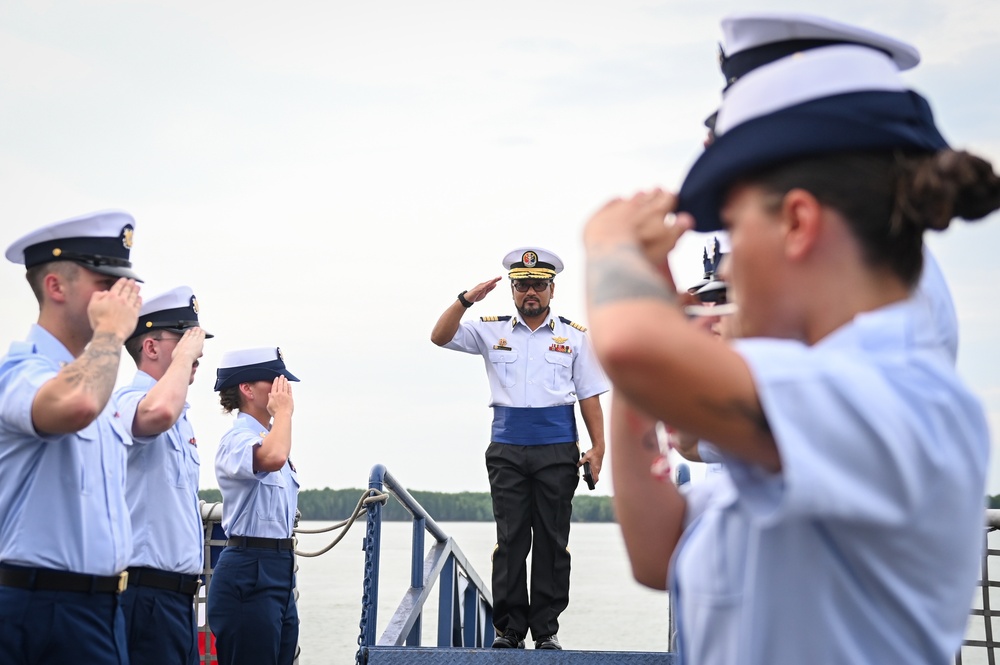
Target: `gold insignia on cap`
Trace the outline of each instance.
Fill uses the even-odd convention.
[[[131,249],[133,245],[133,238],[134,230],[131,225],[126,225],[121,232],[121,237],[123,245],[126,249]]]
[[[558,344],[562,344],[569,340],[568,339],[567,337],[556,336],[552,336],[552,340]]]
[[[59,248],[54,248],[52,251],[52,255],[56,257],[60,256],[62,252],[63,251]]]
[[[526,251],[522,256],[522,262],[526,268],[530,268],[535,267],[538,261],[538,255],[533,251]]]
[[[145,325],[147,328],[151,328],[153,326],[153,322],[151,321],[147,321]]]
[[[282,361],[284,360],[283,355],[280,349],[276,347],[277,358]]]
[[[198,302],[195,296],[192,295],[190,305],[196,315],[197,314],[199,313],[199,307]]]

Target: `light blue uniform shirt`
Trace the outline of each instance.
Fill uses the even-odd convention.
[[[797,665],[804,663],[950,663],[962,640],[981,561],[984,532],[984,503],[989,437],[981,404],[958,380],[937,330],[926,328],[920,302],[909,300],[855,318],[811,348],[795,341],[750,339],[734,343],[749,366],[782,460],[782,471],[775,475],[726,455],[726,471],[690,488],[686,529],[671,566],[671,584],[678,610],[679,648],[686,664]]]
[[[32,403],[40,387],[75,358],[50,332],[33,324],[26,342],[15,342],[0,363],[0,562],[108,576],[121,572],[129,562],[132,550],[131,525],[125,499],[126,445],[129,438],[113,397],[92,424],[77,433],[54,435],[36,433],[31,416]]]
[[[193,430],[187,417],[188,405],[185,404],[182,414],[176,423],[164,433],[153,437],[132,437],[133,444],[128,447],[127,503],[131,514],[133,537],[133,554],[129,566],[146,567],[180,573],[200,575],[203,571],[203,526],[200,513],[198,491],[200,462]],[[115,394],[122,420],[131,430],[139,403],[156,383],[152,376],[139,370],[131,385],[119,389]]]
[[[571,405],[580,400],[607,392],[610,387],[593,351],[586,333],[550,313],[548,322],[533,331],[516,317],[502,321],[483,321],[479,319],[463,322],[446,348],[484,356],[491,391],[491,406],[531,408]]]
[[[223,528],[227,536],[243,536],[281,539],[292,536],[299,483],[289,459],[279,471],[253,473],[253,450],[268,433],[267,428],[247,414],[239,413],[232,428],[222,436],[216,457],[216,473],[223,499]]]

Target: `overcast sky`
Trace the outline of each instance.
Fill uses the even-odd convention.
[[[716,0],[521,0],[485,2],[161,1],[34,0],[0,7],[0,246],[43,224],[97,209],[122,207],[137,218],[132,258],[147,298],[184,283],[199,297],[203,327],[213,333],[189,397],[202,461],[201,487],[217,487],[213,462],[218,440],[230,424],[212,390],[216,365],[224,350],[279,345],[296,375],[293,456],[304,488],[366,486],[370,467],[381,462],[411,490],[487,491],[483,457],[492,416],[482,359],[437,348],[428,339],[433,324],[459,291],[505,272],[499,261],[513,247],[536,244],[559,252],[568,266],[557,282],[554,312],[584,323],[581,227],[586,217],[609,197],[656,185],[675,189],[701,148],[704,118],[717,105],[722,84],[716,61],[720,17],[747,8],[813,11],[892,34],[918,46],[924,61],[905,78],[929,98],[946,139],[1000,163],[1000,3],[945,0],[743,2]],[[997,349],[1000,218],[959,225],[929,240],[953,289],[961,325],[960,371],[988,408],[995,441],[1000,430],[1000,384]],[[24,337],[38,310],[18,266],[3,262],[0,346]],[[697,282],[704,236],[686,236],[670,261],[681,284]],[[468,317],[512,312],[506,285],[472,309]],[[1000,493],[999,464],[993,462],[989,490]],[[135,366],[123,356],[121,381],[130,380]],[[597,491],[611,493],[609,473]]]

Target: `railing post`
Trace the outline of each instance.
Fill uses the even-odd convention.
[[[484,646],[480,637],[482,632],[479,618],[480,614],[479,605],[479,593],[474,584],[468,583],[464,592],[463,606],[464,624],[462,646],[477,648]]]
[[[366,534],[364,542],[365,558],[365,572],[363,584],[361,620],[359,624],[360,630],[358,641],[359,647],[356,657],[356,665],[363,665],[367,660],[367,648],[377,643],[375,635],[377,620],[379,568],[380,558],[381,512],[382,504],[377,501],[367,504],[367,517]],[[371,470],[368,489],[383,492],[384,465],[376,465]]]
[[[452,646],[453,634],[456,598],[456,585],[455,562],[454,557],[449,555],[440,573],[440,589],[438,615],[438,646]]]
[[[420,516],[414,516],[411,552],[411,588],[420,589],[424,588],[423,566],[426,520]],[[421,642],[422,611],[417,614],[413,627],[406,639],[406,646],[419,646]]]

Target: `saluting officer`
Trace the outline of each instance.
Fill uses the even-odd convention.
[[[570,555],[568,545],[573,496],[579,480],[578,467],[588,461],[597,482],[605,449],[602,408],[598,397],[610,388],[595,358],[584,327],[551,312],[555,276],[564,269],[562,261],[553,252],[536,247],[514,249],[502,261],[509,274],[517,316],[486,316],[462,323],[465,310],[488,295],[502,278],[496,277],[459,294],[455,302],[440,316],[430,337],[437,346],[484,356],[490,386],[493,423],[486,459],[497,530],[497,545],[493,555],[492,591],[494,604],[495,648],[522,648],[529,627],[537,649],[559,649],[558,618],[569,602]],[[574,407],[577,400],[593,446],[581,459]],[[533,557],[530,602],[527,583],[526,563],[529,548]]]
[[[293,530],[299,484],[291,459],[293,399],[290,382],[300,380],[287,370],[280,349],[273,346],[228,352],[222,356],[215,386],[225,412],[239,411],[233,427],[222,437],[216,458],[216,475],[223,498],[223,528],[229,540],[214,570],[208,597],[208,622],[216,638],[218,662],[230,665],[288,665],[293,661],[298,640],[299,620],[293,592],[294,556]]]
[[[139,368],[132,383],[115,392],[122,419],[129,427],[133,442],[128,449],[127,503],[131,514],[134,550],[128,569],[130,584],[122,599],[131,665],[168,663],[193,665],[198,662],[197,623],[193,600],[198,590],[203,569],[204,543],[198,493],[200,463],[195,435],[187,416],[187,392],[197,370],[205,339],[213,337],[199,326],[197,301],[191,288],[182,285],[144,303],[137,325],[124,347]]]
[[[0,362],[0,652],[5,662],[62,665],[66,663],[127,664],[124,621],[119,602],[132,549],[131,527],[125,497],[127,424],[123,423],[112,395],[124,341],[133,332],[142,301],[129,258],[136,221],[127,212],[110,210],[80,216],[36,230],[7,247],[6,258],[27,267],[26,278],[39,303],[39,315],[25,342],[14,342]]]

